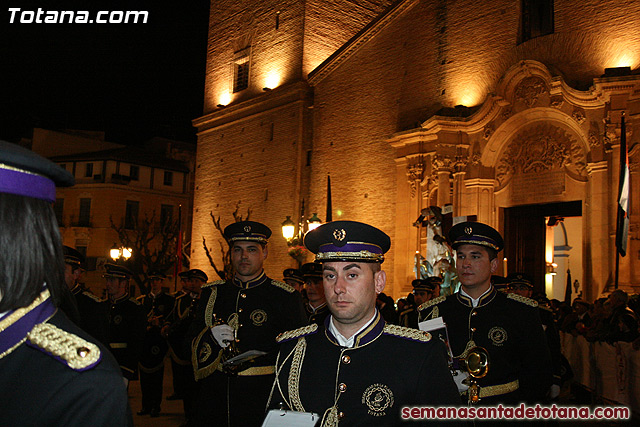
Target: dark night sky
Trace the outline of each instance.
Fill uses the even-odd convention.
[[[161,2],[150,0],[77,1],[73,0],[49,1],[10,0],[2,11],[3,24],[0,35],[2,79],[0,138],[11,141],[30,135],[31,128],[104,130],[108,141],[130,144],[136,144],[155,135],[195,142],[195,132],[190,122],[202,112],[209,5],[209,0],[190,0],[182,2]],[[9,7],[18,7],[24,10],[89,10],[93,18],[98,10],[149,10],[148,24],[33,24],[10,23]]]

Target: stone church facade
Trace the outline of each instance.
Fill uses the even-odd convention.
[[[584,1],[578,9],[571,1],[479,1],[401,0],[394,2],[306,1],[264,1],[259,6],[235,1],[212,2],[204,114],[193,122],[199,131],[193,222],[192,264],[212,272],[198,235],[213,243],[220,239],[209,214],[221,215],[223,223],[233,221],[231,214],[239,203],[241,214],[250,208],[252,219],[263,221],[274,230],[266,273],[278,279],[283,269],[295,265],[279,227],[287,214],[297,221],[304,201],[306,218],[316,211],[324,221],[327,174],[331,174],[333,219],[353,219],[376,225],[392,237],[392,247],[384,266],[389,276],[387,292],[398,298],[409,290],[416,252],[425,251],[426,233],[412,225],[424,207],[452,205],[454,216],[473,215],[504,233],[510,272],[526,269],[535,275],[540,290],[545,279],[544,217],[580,217],[580,240],[570,244],[579,247],[584,297],[592,301],[613,283],[621,118],[624,111],[631,172],[632,204],[627,257],[621,258],[619,284],[628,289],[640,285],[640,214],[637,210],[640,119],[640,3],[620,1]]]

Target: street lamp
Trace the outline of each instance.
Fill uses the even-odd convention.
[[[132,250],[133,249],[120,246],[121,247],[118,246],[114,243],[109,252],[111,258],[115,261],[122,258],[126,261],[127,260],[132,256]]]
[[[283,237],[289,242],[293,239],[295,232],[295,223],[292,221],[290,216],[286,216],[285,220],[282,224],[282,229]]]
[[[322,223],[321,219],[316,215],[318,214],[314,212],[311,218],[307,221],[308,223],[308,231],[314,230],[316,228],[323,224]]]

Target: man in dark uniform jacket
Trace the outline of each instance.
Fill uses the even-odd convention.
[[[307,263],[302,266],[301,270],[304,280],[304,290],[306,291],[307,299],[305,306],[306,312],[308,316],[309,324],[315,323],[322,324],[324,320],[329,314],[329,309],[326,303],[322,279],[322,264],[318,263]]]
[[[65,281],[74,299],[79,315],[79,326],[88,333],[99,340],[106,345],[108,345],[108,331],[109,321],[107,311],[108,306],[105,301],[99,298],[91,292],[83,287],[78,281],[83,272],[85,261],[85,257],[75,249],[67,246],[63,246],[65,265]]]
[[[259,426],[263,420],[270,387],[273,382],[275,360],[277,351],[276,336],[289,329],[305,325],[307,321],[299,292],[287,284],[267,278],[262,265],[268,254],[267,243],[272,231],[263,224],[251,221],[243,221],[232,224],[225,228],[224,235],[230,245],[231,259],[234,269],[234,276],[226,281],[215,281],[204,286],[195,322],[192,326],[194,371],[199,387],[194,425],[237,426]],[[267,353],[255,359],[248,365],[242,365],[232,374],[223,372],[223,363],[230,345],[236,347],[239,353],[255,350]]]
[[[302,272],[298,269],[288,268],[283,271],[283,282],[293,287],[297,291],[301,293],[303,290],[304,280]]]
[[[174,308],[174,298],[166,294],[162,288],[163,281],[166,277],[163,273],[154,271],[149,274],[150,290],[148,294],[137,298],[147,316],[147,322],[142,351],[139,364],[140,374],[140,381],[142,396],[142,408],[137,415],[144,415],[149,414],[153,417],[159,416],[162,396],[164,369],[164,358],[169,350],[166,338],[161,335],[161,328],[168,316]]]
[[[548,307],[538,302],[538,307],[539,313],[549,348],[551,357],[553,378],[553,383],[550,387],[548,397],[553,400],[558,397],[562,383],[562,376],[563,366],[561,348],[561,344],[558,329],[554,320],[552,310]],[[507,291],[514,294],[527,298],[531,298],[533,294],[533,282],[531,277],[524,273],[515,272],[508,275],[507,280],[508,284]]]
[[[131,271],[124,266],[112,264],[105,264],[106,273],[102,276],[106,279],[107,290],[109,297],[109,344],[111,351],[120,365],[123,376],[128,381],[138,379],[138,364],[141,352],[146,326],[146,318],[144,310],[139,302],[131,298],[128,291],[129,287],[129,279],[132,275]]]
[[[441,296],[425,303],[419,308],[421,321],[442,317],[447,327],[450,346],[453,353],[454,363],[464,359],[472,348],[480,347],[488,353],[490,366],[485,377],[478,379],[480,404],[504,403],[509,404],[543,402],[551,384],[551,359],[535,301],[513,294],[504,294],[495,290],[491,283],[491,276],[498,268],[497,254],[503,247],[503,239],[497,231],[486,224],[475,222],[463,222],[452,227],[449,233],[449,239],[456,252],[456,267],[461,287],[459,292],[447,297]],[[459,369],[455,378],[461,393],[467,394],[467,373],[456,363]]]
[[[171,361],[173,393],[165,398],[168,400],[182,400],[182,394],[179,390],[181,389],[180,366],[189,365],[188,371],[192,371],[190,364],[190,345],[187,358],[183,360],[178,356],[170,338],[170,334],[173,330],[172,325],[176,323],[178,320],[182,319],[190,306],[191,301],[183,300],[184,296],[188,294],[187,288],[190,286],[187,283],[189,271],[177,273],[182,287],[171,296],[174,298],[174,308],[166,319],[162,329],[162,335],[166,337],[169,345],[169,354]],[[183,340],[186,336],[186,331],[177,341],[179,347],[184,347],[184,342]],[[179,353],[182,350],[176,349]]]
[[[197,388],[193,370],[191,351],[191,340],[188,334],[189,329],[195,318],[200,297],[202,286],[208,281],[208,277],[201,269],[193,269],[180,274],[183,285],[184,293],[176,298],[174,309],[168,319],[168,340],[171,347],[172,367],[174,375],[174,389],[176,393],[183,402],[185,415],[188,422],[193,418]]]
[[[365,224],[351,221],[335,221],[321,226],[306,234],[304,242],[306,247],[317,255],[316,260],[323,263],[323,286],[331,313],[321,325],[314,324],[282,334],[278,339],[281,344],[277,368],[278,375],[272,389],[269,407],[320,414],[323,426],[350,425],[404,425],[402,417],[404,406],[425,406],[456,405],[461,402],[447,366],[445,346],[439,341],[431,338],[429,333],[386,323],[376,308],[376,297],[386,286],[386,273],[379,268],[390,245],[390,239],[384,232]]]
[[[442,279],[436,276],[432,276],[424,279],[416,279],[412,281],[413,293],[415,304],[409,308],[400,313],[399,325],[418,329],[418,307],[424,303],[438,296]]]
[[[0,140],[0,260],[0,344],[0,426],[121,426],[132,425],[124,383],[116,362],[103,345],[70,321],[58,307],[66,290],[63,253],[58,226],[52,205],[55,200],[55,185],[68,186],[73,185],[73,177],[64,169],[24,148]]]

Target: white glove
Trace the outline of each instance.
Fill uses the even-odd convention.
[[[549,396],[552,399],[554,399],[558,397],[560,393],[560,389],[561,389],[559,385],[554,384],[550,387]]]
[[[211,328],[212,335],[220,347],[225,348],[232,342],[235,340],[234,331],[232,327],[227,324],[221,324],[223,325],[218,325]]]
[[[129,380],[127,378],[123,377],[124,382],[125,386],[125,388],[128,388],[129,382]]]
[[[464,381],[468,378],[468,374],[466,372],[462,371],[456,371],[458,375],[454,375],[453,378],[454,382],[455,382],[459,392],[461,393],[467,391],[469,387],[467,384],[463,384],[463,380]]]

